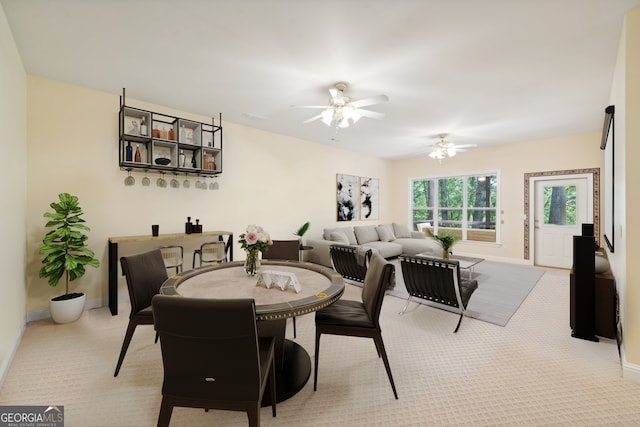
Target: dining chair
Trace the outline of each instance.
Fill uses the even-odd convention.
[[[183,265],[183,247],[178,245],[171,245],[167,246],[163,246],[159,248],[162,254],[163,259],[165,263],[165,267],[168,269],[175,268],[176,270],[176,274],[178,274],[182,271]]]
[[[131,309],[128,325],[115,371],[114,378],[118,374],[137,325],[154,325],[154,320],[151,305],[153,296],[159,293],[159,289],[168,277],[163,258],[159,248],[145,253],[120,258],[123,275],[125,276],[130,299]]]
[[[299,240],[272,240],[273,244],[269,246],[267,250],[262,253],[262,259],[281,260],[285,260],[300,261],[300,244]],[[297,338],[296,323],[296,317],[292,317],[294,338]]]
[[[314,392],[317,388],[317,383],[320,339],[321,334],[325,334],[373,338],[377,350],[378,356],[382,358],[395,398],[398,399],[396,390],[381,333],[379,318],[385,291],[393,279],[395,272],[395,266],[387,261],[377,253],[373,253],[365,277],[362,292],[362,301],[346,300],[341,299],[326,307],[316,312],[315,319],[316,329],[315,352]]]
[[[201,266],[205,263],[227,262],[226,245],[223,241],[212,241],[203,243],[200,248],[195,250],[193,256],[193,260],[192,267],[195,268],[196,266],[196,254],[199,258],[199,266]]]
[[[276,417],[275,362],[274,355],[275,337],[258,337],[254,299],[230,299],[194,298],[157,295],[152,302],[156,330],[160,337],[164,374],[161,405],[157,425],[168,427],[174,406],[182,407],[241,411],[246,411],[250,426],[259,426],[261,402],[268,382],[273,417]]]

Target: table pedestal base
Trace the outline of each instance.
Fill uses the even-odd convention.
[[[276,369],[276,403],[284,401],[298,393],[306,384],[310,376],[311,370],[311,360],[309,355],[303,347],[293,341],[285,339],[284,344],[284,360],[282,369]],[[271,405],[271,399],[269,385],[267,383],[261,406],[264,407]]]

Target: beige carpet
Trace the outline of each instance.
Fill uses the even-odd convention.
[[[465,317],[458,333],[452,334],[458,315],[416,304],[403,316],[397,315],[404,302],[399,298],[386,297],[381,318],[384,337],[400,400],[394,400],[383,365],[371,340],[323,335],[321,350],[318,391],[313,393],[312,378],[299,394],[278,405],[278,417],[272,418],[268,407],[262,410],[262,425],[267,426],[500,426],[543,425],[566,426],[640,426],[640,385],[623,379],[615,341],[604,340],[598,343],[570,338],[568,271],[548,270],[506,326],[502,327]],[[128,306],[120,305],[121,315],[112,317],[106,308],[87,311],[78,323],[56,326],[47,321],[30,323],[0,394],[0,405],[65,405],[66,426],[152,426],[157,423],[162,377],[160,347],[153,344],[154,333],[151,327],[139,327],[117,379],[112,376],[126,326]],[[246,416],[240,413],[177,408],[171,426],[247,426]],[[312,315],[297,317],[298,341],[313,355],[314,328]],[[345,298],[358,298],[361,288],[348,286]]]

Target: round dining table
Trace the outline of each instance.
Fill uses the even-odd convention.
[[[262,260],[257,276],[250,276],[245,273],[243,261],[225,262],[195,269],[171,276],[161,285],[160,294],[197,298],[250,298],[255,300],[258,335],[276,337],[276,402],[284,401],[299,392],[308,381],[311,371],[311,359],[306,350],[299,344],[291,340],[285,339],[286,319],[314,312],[335,302],[342,296],[345,287],[342,276],[331,269],[320,265],[306,262],[290,261]],[[271,397],[266,389],[261,406],[270,405]],[[293,285],[294,280],[298,282],[298,290]]]

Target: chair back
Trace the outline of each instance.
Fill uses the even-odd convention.
[[[395,267],[392,263],[386,261],[380,254],[376,253],[371,256],[371,258],[364,281],[362,293],[362,300],[366,311],[370,318],[374,323],[377,329],[379,327],[379,318],[385,291],[394,279]]]
[[[201,262],[221,262],[226,260],[226,247],[224,241],[216,241],[212,242],[207,242],[202,244],[200,250],[200,256]]]
[[[421,256],[403,256],[399,257],[406,289],[409,295],[420,298],[425,299],[458,308],[466,309],[466,302],[463,302],[460,291],[460,277],[459,262],[455,260]]]
[[[160,338],[164,369],[163,394],[193,398],[199,398],[228,401],[233,400],[257,400],[260,395],[261,373],[255,315],[255,304],[253,299],[203,299],[158,295],[153,300],[153,311],[156,329]]]
[[[272,240],[273,244],[268,247],[268,250],[262,253],[262,258],[265,259],[291,260],[295,261],[299,261],[299,257],[300,243],[298,240]]]
[[[168,246],[163,246],[159,248],[162,254],[166,269],[172,268],[176,268],[178,271],[182,269],[183,261],[183,247],[178,245],[172,245]]]
[[[151,306],[152,298],[158,293],[161,286],[168,277],[161,251],[158,248],[148,252],[136,255],[121,257],[120,260],[123,274],[126,278],[127,286],[131,304],[131,315],[135,314],[142,310]]]
[[[330,252],[331,260],[334,270],[341,274],[344,278],[360,282],[364,281],[372,253],[371,249],[365,250],[359,247],[346,245],[332,244],[330,247]]]

